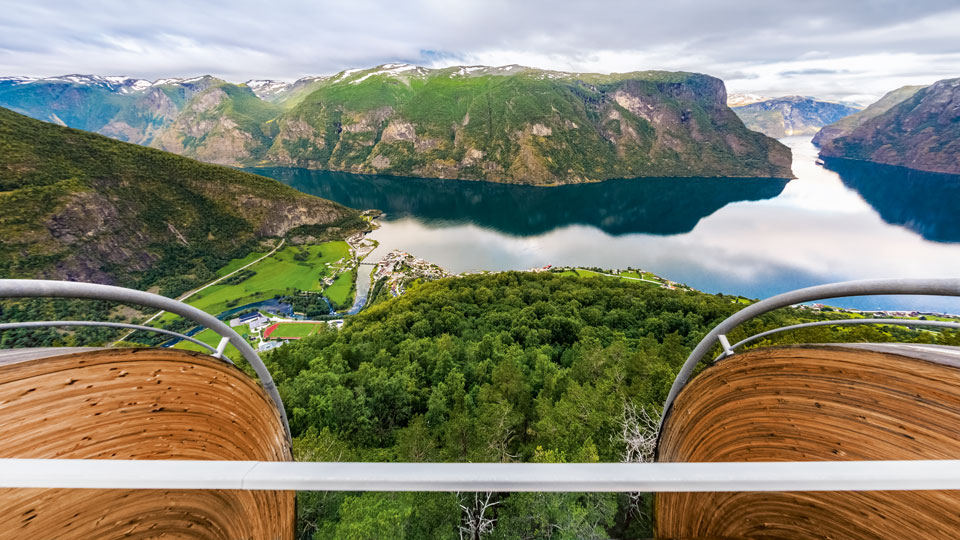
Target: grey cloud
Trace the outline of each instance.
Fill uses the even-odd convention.
[[[779,75],[783,77],[790,77],[814,75],[830,75],[851,73],[851,70],[838,70],[818,68],[810,68],[812,69],[793,70],[780,72]]]
[[[818,61],[876,53],[930,55],[960,53],[955,30],[960,14],[956,0],[848,0],[769,1],[765,0],[681,0],[660,3],[614,0],[599,4],[557,0],[510,1],[498,0],[331,1],[283,0],[266,3],[259,0],[205,1],[90,0],[83,2],[44,0],[0,0],[4,20],[0,25],[0,74],[50,75],[78,72],[130,75],[153,78],[205,72],[234,81],[256,78],[294,78],[395,61],[429,64],[448,64],[484,58],[528,57],[562,67],[600,71],[611,69],[605,62],[611,50],[637,54],[638,64],[627,69],[686,69],[715,74],[738,84],[761,85],[777,74],[798,85],[805,76],[837,81],[836,93],[850,74],[835,66],[786,66],[767,74],[760,68],[800,61],[811,51],[819,51]],[[809,93],[820,88],[811,85],[789,93]]]

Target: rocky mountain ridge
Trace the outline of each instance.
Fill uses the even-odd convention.
[[[80,128],[209,162],[239,166],[290,166],[368,173],[451,178],[546,185],[598,181],[617,177],[670,176],[792,177],[788,148],[746,129],[728,107],[725,88],[721,80],[697,73],[641,72],[608,75],[559,72],[517,66],[459,66],[435,70],[407,64],[387,64],[373,68],[345,70],[331,77],[306,77],[292,83],[253,80],[237,85],[210,76],[156,81],[133,92],[120,92],[96,83],[97,78],[73,81],[65,77],[0,84],[0,105],[43,120]]]
[[[887,111],[891,108],[912,96],[925,86],[919,85],[912,85],[902,87],[887,93],[878,100],[862,110],[827,125],[817,132],[812,142],[818,145],[825,144],[840,136],[848,134],[867,121]]]
[[[954,174],[960,174],[960,78],[942,80],[912,93],[905,91],[901,93],[910,95],[882,112],[864,120],[852,129],[837,136],[822,136],[818,138],[821,156],[862,160],[926,171]]]
[[[849,115],[856,113],[860,109],[850,105],[820,100],[803,96],[786,96],[775,98],[769,98],[731,107],[748,128],[775,138],[800,135],[813,135],[823,127]]]

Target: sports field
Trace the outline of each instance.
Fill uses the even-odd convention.
[[[264,338],[273,339],[300,339],[315,334],[325,323],[306,322],[302,323],[296,322],[285,322],[283,323],[275,323],[264,330]]]

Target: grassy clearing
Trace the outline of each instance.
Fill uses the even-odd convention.
[[[212,314],[216,314],[236,306],[268,299],[278,295],[292,294],[296,290],[320,291],[322,287],[321,279],[332,274],[333,270],[325,264],[349,257],[349,246],[344,241],[336,241],[314,246],[288,246],[247,269],[256,274],[236,284],[218,284],[204,290],[188,299],[186,303]],[[241,260],[230,261],[235,269],[247,263],[239,264]]]
[[[354,271],[348,270],[341,273],[336,279],[333,284],[324,290],[324,295],[332,302],[342,308],[346,307],[352,296],[354,279]]]
[[[655,286],[660,287],[660,278],[653,274],[648,272],[639,273],[632,271],[622,271],[617,275],[610,275],[594,271],[581,268],[577,268],[570,270],[565,270],[557,274],[561,276],[593,278],[598,277],[604,277],[614,279],[624,279],[642,285]],[[636,281],[641,279],[647,281]]]
[[[217,348],[220,341],[221,337],[213,331],[205,328],[204,330],[193,336],[193,338]],[[186,341],[181,341],[172,348],[203,352],[209,354],[210,351],[196,344]],[[224,352],[226,356],[235,362],[239,361],[241,357],[239,350],[231,344],[228,344]],[[250,334],[249,325],[242,325],[233,329],[242,336]]]
[[[297,323],[278,323],[268,328],[269,332],[265,337],[272,339],[300,339],[315,334],[324,323]]]
[[[231,260],[227,265],[217,270],[216,274],[218,277],[222,277],[250,263],[268,253],[268,251],[258,251],[251,253],[245,257]]]
[[[653,281],[659,281],[659,278],[655,274],[648,272],[622,271],[619,275],[623,277],[628,277]]]
[[[349,260],[349,245],[342,241],[334,241],[312,246],[287,246],[245,270],[256,274],[244,280],[233,284],[226,283],[239,277],[242,273],[214,286],[210,287],[187,299],[186,303],[214,315],[236,306],[268,299],[278,295],[292,294],[296,290],[321,291],[322,279],[333,274],[337,268],[336,262],[342,259]],[[232,261],[217,274],[225,275],[263,256],[267,252],[258,252]],[[153,324],[163,327],[178,319],[177,315],[166,313]]]

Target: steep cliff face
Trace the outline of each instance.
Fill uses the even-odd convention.
[[[114,107],[82,124],[85,129],[214,163],[249,166],[278,165],[360,172],[548,185],[596,181],[619,177],[685,176],[792,177],[789,148],[747,129],[726,105],[726,92],[721,80],[694,73],[644,72],[608,75],[563,73],[516,66],[497,67],[471,66],[434,70],[403,64],[390,64],[367,70],[348,70],[332,77],[307,77],[289,85],[272,81],[250,81],[250,85],[233,85],[211,77],[145,82],[126,93],[113,92],[100,100]],[[22,97],[41,90],[36,81],[24,84],[5,98],[0,84],[0,107],[14,95]],[[52,101],[27,111],[36,117],[51,121]]]
[[[860,109],[845,104],[823,101],[801,96],[789,96],[778,98],[773,98],[732,108],[748,128],[774,138],[799,135],[813,135],[822,127],[856,112]]]
[[[791,177],[789,149],[777,142],[747,129],[726,105],[726,92],[721,80],[700,74],[653,72],[606,75],[560,73],[515,66],[492,68],[477,66],[432,70],[406,65],[388,65],[370,70],[343,73],[326,81],[276,121],[278,132],[264,161],[272,164],[358,172],[548,185],[596,181],[620,177],[657,176],[724,176]]]
[[[260,159],[269,146],[270,140],[267,123],[280,114],[280,108],[259,99],[248,87],[223,83],[208,88],[192,97],[173,121],[163,126],[149,145],[156,148],[207,162],[229,165],[254,162]]]
[[[863,160],[927,171],[960,174],[960,78],[939,81],[928,87],[919,90],[914,95],[895,105],[885,112],[866,121],[848,134],[828,140],[820,139],[821,156],[838,157]]]
[[[260,238],[282,236],[300,225],[322,225],[347,228],[361,226],[357,212],[326,200],[304,194],[270,179],[218,166],[199,163],[186,158],[27,118],[0,108],[0,209],[0,276],[59,278],[147,286],[168,276],[208,273],[229,258],[248,253]]]
[[[905,86],[887,93],[879,100],[860,111],[840,119],[820,129],[813,138],[813,143],[819,145],[827,144],[834,139],[850,133],[867,121],[884,113],[896,105],[911,97],[925,86],[918,85],[914,86]]]

